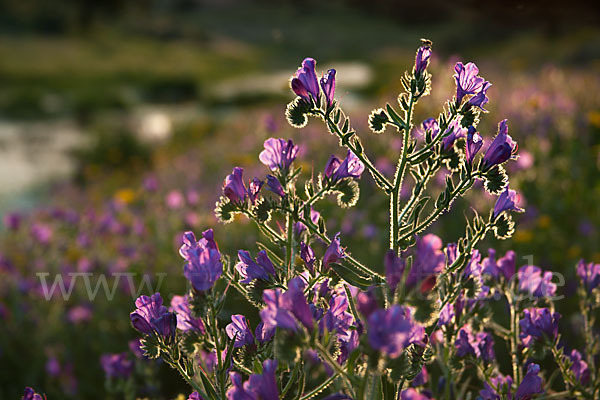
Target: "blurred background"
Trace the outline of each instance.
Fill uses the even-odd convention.
[[[245,168],[246,178],[267,173],[257,160],[264,140],[270,136],[291,138],[302,147],[298,161],[306,178],[322,169],[330,154],[345,155],[318,120],[296,131],[284,121],[285,106],[293,97],[288,80],[306,56],[316,58],[318,71],[337,68],[337,97],[351,118],[371,157],[386,174],[392,174],[401,143],[391,130],[379,137],[368,131],[367,118],[371,110],[394,100],[401,89],[399,77],[414,64],[414,54],[422,37],[433,40],[433,92],[418,104],[415,123],[438,115],[445,101],[454,94],[453,68],[456,61],[477,63],[481,75],[493,84],[479,130],[489,144],[501,119],[509,119],[509,133],[518,141],[521,158],[508,166],[512,187],[520,191],[526,212],[518,217],[515,237],[502,243],[490,239],[479,248],[516,249],[521,265],[529,262],[566,275],[565,295],[571,292],[576,260],[600,261],[600,11],[587,3],[550,1],[454,2],[431,0],[427,2],[353,1],[117,0],[0,0],[0,219],[0,399],[17,399],[27,384],[47,393],[49,399],[67,398],[106,399],[119,388],[105,381],[99,355],[129,351],[128,341],[136,337],[127,317],[133,307],[132,288],[120,281],[112,301],[101,295],[91,302],[80,282],[67,302],[58,293],[47,302],[36,272],[64,273],[147,273],[155,286],[158,274],[167,273],[160,290],[167,299],[186,290],[178,251],[181,232],[214,227],[222,252],[232,254],[240,248],[255,249],[257,233],[243,218],[228,226],[218,225],[213,210],[223,179],[236,164]],[[357,258],[380,267],[387,242],[387,203],[376,191],[367,173],[361,181],[362,196],[356,208],[348,212],[322,201],[319,210],[333,218],[329,231],[342,230],[342,240]],[[180,379],[158,363],[139,359],[126,389],[151,398],[172,398],[187,390]],[[463,209],[488,210],[494,199],[477,186],[431,229],[446,241],[455,241],[464,230]],[[568,313],[573,299],[559,303]]]

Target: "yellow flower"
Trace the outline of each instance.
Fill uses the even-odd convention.
[[[135,192],[131,189],[127,188],[123,188],[116,192],[115,196],[114,196],[116,200],[122,203],[127,204],[131,203],[135,198]]]
[[[596,127],[600,127],[600,111],[592,111],[588,113],[587,117],[590,124]]]

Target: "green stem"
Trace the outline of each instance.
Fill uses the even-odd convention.
[[[204,398],[209,398],[200,387],[187,373],[181,366],[179,362],[173,361],[173,364],[175,364],[177,370],[187,383]]]
[[[518,343],[519,333],[518,314],[518,310],[519,304],[514,299],[512,295],[514,288],[514,284],[506,293],[507,298],[509,303],[510,313],[510,335],[511,357],[511,361],[513,372],[513,377],[515,378],[515,382],[521,382],[521,375],[519,359]]]
[[[299,371],[300,367],[302,363],[298,361],[295,365],[291,375],[289,379],[281,393],[280,398],[284,398],[286,394],[295,382],[296,381],[296,377]]]
[[[335,370],[338,375],[342,377],[348,389],[351,393],[351,397],[355,398],[356,396],[354,392],[352,383],[349,377],[346,373],[341,367],[336,360],[333,359],[329,352],[321,343],[317,342],[315,345],[319,353],[328,364]]]
[[[338,376],[334,374],[334,375],[330,376],[329,378],[312,390],[301,397],[300,400],[308,400],[317,395],[327,388]]]
[[[291,272],[293,263],[292,257],[293,241],[293,221],[289,213],[286,217],[286,236],[287,234],[286,243],[286,258],[287,276],[288,280],[291,276]]]
[[[348,263],[356,268],[361,274],[380,279],[384,279],[381,275],[376,272],[365,266],[355,259],[346,251],[344,260],[348,261]],[[328,245],[331,244],[332,240],[324,234],[320,233],[314,225],[303,218],[299,218],[298,221],[303,223],[311,232],[316,235]]]
[[[461,182],[457,188],[451,193],[449,201],[448,206],[436,208],[428,217],[415,228],[400,237],[399,241],[403,241],[414,235],[419,233],[428,226],[445,210],[449,208],[454,199],[460,194],[467,190],[472,186],[475,181],[472,176],[466,180]]]
[[[387,180],[372,163],[369,159],[364,152],[358,150],[355,145],[348,140],[344,138],[344,134],[340,131],[339,126],[332,121],[329,114],[326,113],[321,110],[314,110],[312,111],[322,116],[325,120],[327,124],[335,134],[339,137],[343,144],[355,154],[357,158],[359,158],[370,172],[387,190],[391,190],[393,188],[391,183]]]
[[[408,159],[408,150],[410,137],[410,133],[412,122],[413,105],[415,100],[412,92],[410,95],[408,108],[405,113],[403,132],[403,145],[401,157],[400,157],[394,178],[392,194],[390,201],[390,217],[391,221],[390,236],[390,249],[393,249],[396,255],[398,253],[399,243],[398,239],[399,231],[399,195]]]

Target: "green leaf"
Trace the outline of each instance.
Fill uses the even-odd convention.
[[[368,277],[363,276],[358,274],[351,269],[341,264],[335,263],[330,263],[329,266],[346,282],[354,286],[358,287],[362,289],[367,289],[375,283]]]

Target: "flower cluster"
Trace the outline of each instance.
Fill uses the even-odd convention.
[[[423,122],[422,141],[412,136],[414,108],[420,99],[431,92],[431,76],[428,71],[433,46],[427,41],[417,50],[414,69],[401,78],[405,92],[399,96],[398,105],[374,110],[368,121],[376,134],[393,128],[402,136],[402,150],[393,176],[388,176],[371,161],[358,134],[335,98],[336,70],[330,70],[318,79],[315,60],[307,57],[290,81],[296,97],[288,106],[286,117],[293,126],[302,127],[310,117],[319,117],[345,150],[344,160],[333,154],[319,172],[306,172],[294,164],[300,149],[291,139],[268,138],[258,158],[268,169],[265,177],[244,181],[242,167],[236,167],[225,179],[215,212],[221,221],[230,222],[236,213],[251,220],[266,240],[256,252],[240,249],[233,260],[220,252],[212,229],[204,231],[199,241],[192,232],[184,233],[180,253],[186,262],[182,272],[191,285],[189,292],[172,298],[170,310],[163,306],[160,294],[137,298],[130,322],[142,336],[141,345],[147,358],[163,358],[194,390],[189,399],[275,399],[291,397],[306,399],[322,394],[327,399],[365,399],[368,393],[381,393],[384,399],[459,398],[477,396],[483,399],[529,399],[546,392],[553,396],[594,398],[597,391],[588,382],[598,381],[593,365],[595,346],[588,343],[585,355],[572,348],[568,357],[560,344],[559,319],[552,302],[558,291],[552,272],[528,264],[517,269],[516,253],[509,251],[499,259],[492,248],[485,259],[476,246],[490,233],[500,240],[511,236],[514,230],[511,212],[522,212],[517,192],[510,188],[503,164],[516,158],[517,144],[508,134],[507,120],[500,121],[496,136],[476,160],[486,141],[477,128],[491,84],[480,76],[475,63],[455,64],[456,93],[437,119],[430,118]],[[358,182],[366,170],[389,201],[389,248],[384,257],[376,256],[364,263],[354,257],[340,232],[330,234],[320,203],[333,193],[341,207],[353,207],[360,196]],[[498,198],[486,217],[476,212],[468,214],[463,236],[451,244],[426,230],[477,182]],[[589,300],[600,284],[597,265],[581,262],[576,268],[584,289],[580,295]],[[562,393],[546,382],[539,363],[549,349],[563,379]],[[109,377],[127,377],[131,368],[124,354],[105,355],[101,363]],[[508,328],[489,318],[497,300],[503,300],[510,313]],[[241,314],[226,301],[233,290],[257,311]],[[444,166],[448,167],[443,190],[436,196],[425,188]],[[500,342],[509,349],[511,371],[505,371],[495,356]],[[415,183],[408,199],[400,199],[404,178],[409,172]],[[585,311],[586,327],[593,323],[594,306]],[[439,377],[437,391],[429,382],[433,374]]]

